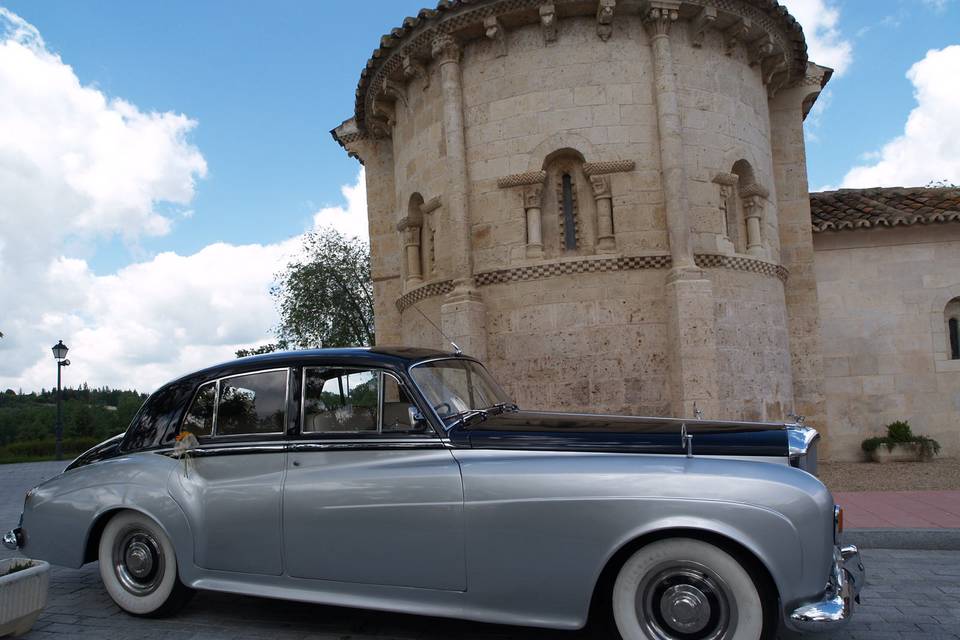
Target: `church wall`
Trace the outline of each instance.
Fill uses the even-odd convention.
[[[721,206],[720,187],[712,181],[720,173],[732,173],[735,162],[746,159],[754,171],[756,182],[771,192],[766,201],[762,235],[767,253],[764,257],[779,263],[780,255],[767,92],[758,69],[750,66],[745,48],[739,47],[729,56],[724,54],[722,34],[713,31],[707,34],[701,47],[692,47],[687,30],[677,29],[672,37],[678,44],[674,48],[684,131],[685,160],[687,172],[692,231],[697,250],[709,252],[723,251],[716,241],[725,234]]]
[[[591,162],[630,158],[637,163],[635,171],[611,176],[617,246],[624,254],[668,250],[659,174],[659,154],[649,46],[640,20],[634,16],[618,21],[613,37],[605,43],[596,36],[596,21],[590,17],[561,19],[558,41],[545,45],[540,27],[536,24],[508,31],[508,56],[496,57],[496,44],[487,40],[474,41],[465,48],[463,67],[467,155],[472,188],[470,204],[473,223],[475,271],[482,271],[527,262],[522,189],[498,189],[496,179],[511,174],[542,170],[546,155],[569,147]],[[579,190],[580,218],[587,247],[577,253],[590,254],[596,230],[588,226],[595,217],[595,203],[587,182]],[[556,256],[559,233],[556,209],[545,207],[542,214],[545,251]]]
[[[953,224],[936,226],[832,232],[815,234],[816,266],[826,379],[826,399],[831,441],[831,456],[835,459],[860,459],[860,442],[865,438],[881,434],[888,423],[898,420],[909,420],[916,434],[932,436],[944,446],[944,455],[960,455],[960,360],[949,360],[944,312],[949,301],[960,296],[960,228]]]
[[[793,410],[793,387],[783,286],[779,280],[755,274],[728,270],[711,271],[715,306],[718,358],[719,418],[757,421],[784,420]]]
[[[666,308],[663,298],[666,270],[647,270],[638,272],[580,274],[575,281],[556,279],[495,285],[483,288],[488,310],[488,364],[513,398],[524,408],[550,410],[569,410],[666,415],[671,411],[668,385]]]

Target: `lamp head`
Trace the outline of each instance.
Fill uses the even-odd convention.
[[[66,346],[61,339],[52,349],[55,359],[60,360],[65,359],[67,354],[69,350],[67,346]]]

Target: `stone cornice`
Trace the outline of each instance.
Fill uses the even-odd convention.
[[[542,25],[546,42],[556,38],[556,21],[565,16],[597,15],[599,30],[609,11],[600,20],[601,0],[586,2],[580,0],[441,0],[435,9],[422,9],[416,17],[405,18],[402,25],[383,37],[362,72],[357,91],[355,118],[359,129],[366,131],[371,119],[382,130],[383,121],[372,118],[373,101],[384,96],[383,87],[387,79],[406,80],[421,74],[419,65],[433,57],[432,45],[438,35],[453,35],[470,39],[487,36],[482,22],[487,18],[509,16],[502,24],[512,27],[529,23]],[[775,0],[675,0],[679,7],[679,19],[694,21],[716,9],[717,20],[707,20],[706,26],[725,32],[739,25],[736,41],[747,46],[766,35],[783,63],[767,62],[764,75],[772,94],[780,87],[803,81],[807,63],[806,46],[799,23]],[[616,0],[615,5],[615,15],[645,15],[655,3],[664,4],[670,0]],[[384,131],[375,129],[374,135],[381,135]]]

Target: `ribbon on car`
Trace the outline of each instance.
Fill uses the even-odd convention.
[[[174,453],[183,461],[185,477],[189,477],[193,463],[191,454],[193,450],[199,446],[197,438],[190,432],[184,431],[177,435],[175,439]]]

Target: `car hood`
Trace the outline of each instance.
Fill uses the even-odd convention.
[[[730,422],[584,414],[515,411],[494,415],[468,425],[456,424],[449,430],[453,444],[474,448],[618,452],[680,454],[686,453],[682,437],[683,427],[693,439],[693,453],[699,455],[771,456],[786,457],[788,453],[788,438],[785,425],[772,423]]]

